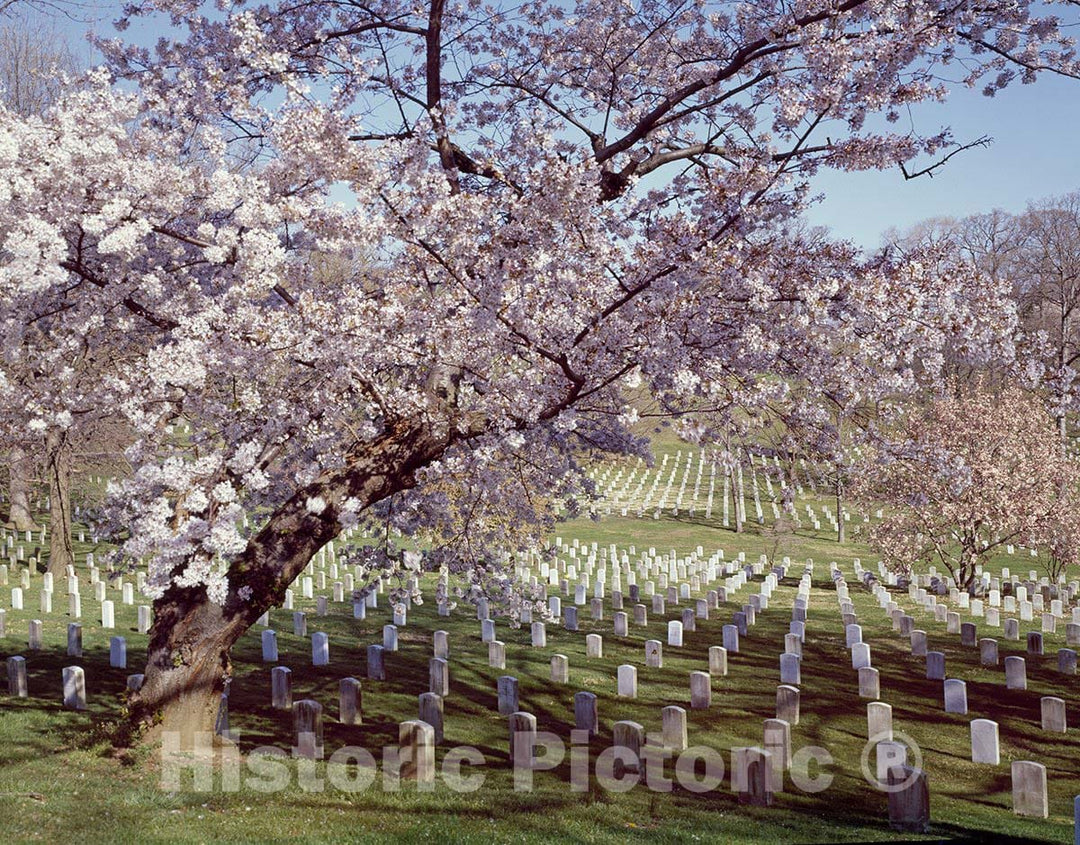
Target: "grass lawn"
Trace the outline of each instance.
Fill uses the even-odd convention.
[[[161,759],[154,750],[117,751],[109,742],[111,724],[122,717],[126,674],[141,671],[147,638],[136,633],[136,608],[116,601],[117,631],[101,630],[92,591],[83,584],[83,659],[66,657],[66,597],[59,585],[52,615],[37,614],[39,576],[26,598],[27,611],[8,611],[0,657],[26,655],[30,698],[0,697],[0,836],[3,841],[275,841],[302,837],[310,841],[613,842],[657,841],[818,842],[890,840],[885,795],[868,785],[859,766],[867,737],[866,700],[859,698],[828,563],[835,559],[845,572],[860,623],[881,677],[882,700],[892,705],[894,729],[911,737],[920,749],[931,790],[932,839],[953,838],[1071,842],[1073,796],[1080,793],[1080,730],[1052,736],[1039,728],[1039,697],[1052,694],[1066,699],[1071,723],[1079,725],[1075,678],[1056,673],[1056,650],[1065,645],[1064,625],[1046,639],[1046,658],[1028,658],[1028,690],[1006,691],[1003,668],[980,668],[978,649],[966,648],[900,591],[895,598],[929,635],[929,649],[946,652],[947,676],[968,681],[969,715],[944,714],[941,681],[926,681],[923,665],[852,572],[853,556],[872,563],[869,550],[854,543],[839,547],[827,534],[802,531],[781,550],[795,562],[720,679],[714,677],[712,707],[689,710],[689,672],[708,669],[707,648],[722,643],[721,628],[757,588],[751,583],[699,624],[680,649],[666,647],[666,621],[678,617],[685,603],[659,618],[650,611],[646,628],[630,625],[630,637],[614,637],[609,599],[601,621],[592,621],[587,605],[579,610],[580,632],[572,633],[549,621],[547,649],[531,648],[528,628],[497,621],[498,636],[507,646],[506,670],[490,668],[474,610],[464,605],[440,619],[433,599],[411,609],[396,653],[387,655],[387,682],[367,681],[365,647],[381,641],[381,626],[391,621],[385,596],[364,621],[353,620],[350,604],[332,604],[327,618],[316,617],[315,602],[297,599],[297,609],[308,611],[308,630],[329,634],[331,666],[312,667],[309,640],[292,635],[291,611],[272,610],[271,625],[278,633],[279,662],[292,669],[294,701],[310,697],[324,704],[326,751],[358,745],[375,754],[396,743],[398,722],[417,718],[417,696],[427,689],[433,630],[444,629],[450,634],[451,691],[445,702],[445,740],[436,753],[439,768],[450,748],[469,745],[483,754],[483,786],[472,793],[453,792],[440,777],[430,793],[409,784],[388,792],[380,781],[360,792],[345,791],[327,782],[324,762],[302,776],[323,790],[302,789],[299,763],[287,761],[290,786],[282,791],[258,792],[245,766],[239,791],[225,791],[219,770],[211,792],[161,789]],[[618,795],[592,782],[584,793],[571,790],[569,763],[535,775],[533,792],[515,792],[507,756],[508,728],[496,707],[496,679],[505,673],[519,678],[521,709],[536,715],[538,727],[567,739],[574,722],[573,693],[586,689],[598,695],[600,733],[589,749],[593,761],[611,742],[612,723],[631,719],[656,732],[664,705],[687,707],[690,744],[716,749],[728,763],[732,747],[762,744],[763,720],[774,716],[779,663],[803,560],[815,560],[802,670],[800,723],[792,729],[793,750],[816,745],[831,754],[831,784],[820,793],[801,792],[788,781],[771,808],[740,806],[728,785],[700,795],[676,784],[668,794],[640,785]],[[565,539],[686,553],[698,546],[755,561],[767,542],[753,530],[740,536],[699,519],[612,518],[561,525],[557,533]],[[229,714],[245,759],[256,746],[292,746],[292,715],[270,708],[270,664],[262,663],[258,626],[237,645]],[[1010,764],[1014,760],[1037,760],[1048,767],[1050,819],[1026,819],[1012,814]],[[969,720],[992,718],[1001,723],[1001,766],[970,762]],[[61,669],[74,663],[85,667],[90,711],[77,713],[61,708]],[[352,675],[363,683],[363,725],[338,724],[338,681]],[[638,666],[638,699],[615,697],[616,667],[625,662]],[[128,669],[109,668],[108,636],[127,637]],[[642,643],[651,637],[665,641],[663,669],[645,668]],[[570,684],[551,683],[548,663],[553,652],[569,656]],[[45,649],[26,651],[27,622],[36,617],[44,621]],[[977,620],[981,636],[997,636],[1002,660],[1025,649]],[[603,659],[586,659],[585,634],[603,634]],[[994,561],[1020,571],[1022,558]]]

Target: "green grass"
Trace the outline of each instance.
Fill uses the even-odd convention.
[[[288,790],[265,795],[247,786],[238,792],[163,791],[159,756],[153,750],[117,751],[109,742],[111,723],[121,718],[125,676],[141,670],[147,639],[135,632],[135,608],[116,603],[117,631],[99,629],[96,602],[83,585],[84,658],[66,657],[66,597],[58,584],[53,614],[45,618],[45,650],[26,652],[27,621],[36,617],[38,579],[26,598],[28,612],[7,611],[7,636],[0,640],[0,656],[27,655],[30,699],[0,698],[0,833],[5,841],[274,841],[301,837],[314,841],[626,841],[821,842],[897,839],[888,827],[885,796],[864,782],[858,763],[866,737],[865,700],[859,699],[827,563],[841,563],[881,680],[882,699],[893,706],[894,729],[910,735],[920,747],[930,781],[933,837],[1064,842],[1072,837],[1072,797],[1080,792],[1080,732],[1051,736],[1039,728],[1039,696],[1051,693],[1066,698],[1074,724],[1076,680],[1053,671],[1065,632],[1046,636],[1046,658],[1028,661],[1028,691],[1005,691],[1003,659],[1025,648],[980,625],[980,635],[998,636],[1002,667],[980,670],[977,649],[966,649],[903,594],[895,598],[930,634],[929,648],[946,652],[947,675],[968,681],[969,716],[944,714],[940,682],[925,681],[922,664],[852,574],[851,558],[874,559],[865,546],[839,546],[825,533],[801,531],[781,550],[796,563],[730,663],[728,677],[714,679],[712,708],[688,712],[690,743],[720,750],[727,763],[731,747],[761,744],[764,719],[774,716],[778,663],[802,561],[813,557],[815,569],[802,672],[802,719],[793,730],[793,747],[821,746],[833,756],[833,784],[821,794],[802,793],[790,787],[768,808],[741,807],[727,788],[697,795],[677,786],[667,795],[639,786],[624,794],[570,791],[568,764],[537,774],[533,793],[514,792],[507,756],[508,726],[496,709],[496,678],[504,673],[519,677],[521,708],[536,715],[540,728],[567,738],[573,722],[573,693],[586,689],[598,694],[601,734],[591,745],[592,760],[611,742],[611,723],[628,718],[658,731],[663,705],[689,706],[688,672],[707,668],[707,652],[738,605],[729,602],[687,635],[684,649],[665,648],[663,669],[644,668],[643,641],[666,638],[666,621],[682,611],[669,606],[666,620],[649,613],[648,629],[631,626],[627,639],[613,636],[609,602],[603,621],[593,622],[586,606],[576,635],[549,622],[547,649],[531,649],[528,629],[496,624],[508,651],[505,670],[490,669],[474,611],[465,605],[441,619],[432,600],[410,610],[397,653],[387,655],[388,681],[365,680],[365,651],[391,619],[385,596],[364,621],[353,620],[349,604],[332,605],[329,617],[317,618],[313,602],[296,601],[309,614],[308,629],[330,634],[331,666],[311,667],[309,640],[293,636],[290,611],[271,611],[271,624],[278,633],[280,664],[293,669],[293,701],[310,696],[324,704],[327,752],[349,744],[373,751],[396,743],[398,722],[417,717],[417,694],[426,691],[432,630],[450,631],[451,693],[445,701],[446,738],[436,762],[453,746],[471,745],[485,756],[483,789],[462,795],[441,784],[426,794],[409,784],[392,793],[376,785],[360,793],[302,791],[294,775]],[[755,561],[767,542],[753,530],[741,536],[694,519],[613,518],[560,525],[561,537],[684,553],[699,545]],[[244,755],[260,745],[292,746],[292,717],[269,708],[271,664],[262,664],[258,627],[235,648],[230,710]],[[1048,765],[1051,819],[1034,821],[1012,815],[1009,762],[1029,758]],[[969,719],[994,718],[1001,724],[1002,765],[990,768],[969,761]],[[363,682],[364,725],[354,727],[337,724],[337,682],[351,674]],[[78,714],[61,709],[61,669],[74,662],[85,667],[90,711]],[[615,698],[615,667],[628,662],[638,666],[639,699]],[[128,638],[128,670],[108,668],[108,638],[115,633]],[[552,653],[570,656],[570,684],[562,687],[548,681]],[[585,633],[604,635],[604,659],[585,658]]]

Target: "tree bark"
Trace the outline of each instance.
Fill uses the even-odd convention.
[[[742,496],[743,494],[740,475],[738,473],[737,468],[733,465],[731,470],[732,480],[731,486],[734,509],[735,527],[736,533],[743,533],[744,529],[744,523],[742,507]]]
[[[342,470],[331,472],[299,491],[278,508],[260,532],[251,539],[245,552],[230,564],[228,597],[222,606],[211,602],[204,588],[170,587],[155,603],[143,686],[129,701],[128,733],[121,741],[157,740],[159,731],[179,740],[180,749],[192,749],[196,733],[212,731],[221,695],[231,671],[230,648],[264,612],[282,603],[285,591],[320,548],[340,534],[341,503],[354,496],[365,508],[415,484],[415,471],[439,457],[449,447],[449,437],[435,437],[421,427],[403,423],[393,427]],[[308,503],[318,497],[326,506],[316,514]],[[237,591],[242,585],[252,591],[247,600],[240,598]]]
[[[841,471],[838,465],[837,470],[837,478],[835,488],[835,499],[836,511],[838,543],[842,544],[845,543],[845,524],[842,511],[843,493],[843,486],[840,473]]]
[[[15,447],[9,451],[9,495],[10,503],[9,524],[19,531],[30,531],[36,527],[31,510],[30,497],[32,482],[32,460],[22,449]]]
[[[68,566],[74,566],[74,555],[71,536],[71,496],[72,444],[66,432],[54,429],[46,436],[46,469],[49,485],[50,507],[49,540],[49,559],[48,570],[56,579],[64,576]]]
[[[838,543],[842,545],[845,541],[845,525],[842,512],[843,492],[843,482],[844,478],[842,460],[839,459],[839,454],[842,454],[843,442],[844,419],[837,409],[836,420],[838,458],[835,464],[836,479],[835,484],[835,497]]]

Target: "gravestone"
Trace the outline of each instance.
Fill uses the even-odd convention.
[[[26,698],[28,695],[26,665],[25,658],[21,656],[13,656],[8,658],[7,663],[8,689],[9,695],[13,697]]]
[[[325,632],[314,632],[311,638],[312,666],[325,666],[330,664],[328,636]]]
[[[624,750],[624,768],[629,771],[638,771],[640,767],[640,760],[645,740],[645,731],[642,725],[636,722],[626,720],[615,722],[613,726],[613,747]],[[625,757],[629,755],[630,759],[626,761]]]
[[[878,669],[871,667],[862,667],[858,671],[859,697],[864,698],[876,699],[880,698],[880,677]]]
[[[1059,733],[1066,733],[1067,727],[1066,707],[1063,699],[1051,696],[1045,696],[1040,699],[1041,709],[1041,726],[1044,731]]]
[[[278,660],[278,649],[276,632],[272,630],[268,629],[261,632],[261,640],[262,658],[264,662],[272,662],[276,663]]]
[[[449,696],[449,665],[447,659],[440,657],[434,657],[429,660],[429,691],[443,697]]]
[[[433,742],[437,745],[442,743],[444,738],[444,703],[442,697],[432,692],[426,692],[418,695],[418,716],[420,721],[430,725],[433,733]]]
[[[686,709],[672,705],[662,708],[662,739],[664,747],[675,752],[684,751],[688,746],[687,723]]]
[[[597,705],[597,696],[590,692],[583,691],[575,694],[574,699],[575,729],[588,731],[590,735],[595,735],[599,732]]]
[[[1031,761],[1013,761],[1011,767],[1014,814],[1039,818],[1048,818],[1048,802],[1046,769],[1044,765]]]
[[[972,762],[993,765],[1000,765],[999,731],[997,722],[987,719],[975,719],[970,722],[971,740],[971,756]]]
[[[412,720],[400,723],[398,738],[400,777],[405,780],[414,780],[420,783],[432,783],[435,779],[435,734],[433,726],[423,720]]]
[[[967,714],[967,697],[966,684],[963,680],[955,679],[948,679],[944,681],[944,691],[945,713]]]
[[[662,668],[663,662],[662,643],[658,640],[648,640],[645,644],[645,659],[646,667],[651,668]]]
[[[739,631],[736,625],[723,625],[722,632],[723,647],[730,653],[739,653]]]
[[[720,646],[711,646],[708,651],[709,665],[709,673],[714,676],[727,676],[727,650]]]
[[[1004,659],[1006,682],[1007,689],[1016,690],[1026,690],[1026,663],[1025,658],[1017,656],[1009,656]]]
[[[499,669],[505,669],[506,654],[505,643],[501,641],[493,641],[488,643],[488,647],[489,667]]]
[[[779,787],[783,782],[783,772],[791,768],[792,760],[791,737],[791,725],[785,721],[780,719],[764,719],[764,749],[771,753],[774,767],[774,783]]]
[[[927,680],[944,680],[946,676],[945,673],[945,654],[942,652],[933,651],[927,652],[926,659],[926,670],[925,675]]]
[[[323,738],[323,721],[322,704],[310,699],[304,699],[295,703],[293,708],[296,743],[295,753],[297,757],[309,759],[318,759],[322,758]]]
[[[449,658],[449,635],[447,631],[443,630],[436,630],[433,635],[433,657],[445,660]]]
[[[889,741],[893,740],[892,716],[892,708],[889,704],[878,701],[867,703],[867,719],[868,739],[872,742]]]
[[[799,725],[800,705],[800,693],[798,688],[788,685],[779,685],[777,689],[776,704],[776,718],[784,720],[793,726]]]
[[[982,638],[978,641],[980,652],[980,664],[983,666],[998,666],[998,644],[996,640],[991,638]]]
[[[708,672],[695,671],[690,673],[690,687],[691,709],[708,709],[711,705],[712,696],[711,683],[711,677]]]
[[[533,750],[536,743],[537,727],[536,716],[525,712],[519,711],[509,715],[508,720],[510,740],[510,761],[514,769],[531,769],[534,764]]]
[[[292,710],[291,670],[287,667],[279,666],[271,669],[271,691],[272,705],[273,709]]]
[[[362,725],[362,691],[360,681],[352,676],[339,681],[339,720],[342,724],[351,725]]]
[[[928,832],[930,819],[928,782],[925,771],[904,765],[891,767],[888,772],[888,810],[890,827],[895,830],[904,832],[923,833]]]
[[[63,706],[68,709],[83,710],[87,708],[84,670],[76,665],[62,669],[63,695]]]
[[[875,745],[876,761],[876,778],[880,786],[887,786],[889,769],[895,766],[903,766],[907,764],[907,747],[904,743],[890,740],[883,740]]]
[[[370,680],[377,680],[382,681],[386,680],[385,659],[384,646],[376,644],[367,646],[366,656],[367,658],[367,678]]]
[[[761,748],[732,748],[732,789],[737,793],[739,803],[755,806],[768,806],[772,803],[775,790],[774,781],[774,764],[771,753]]]
[[[629,664],[623,664],[618,667],[617,672],[617,695],[621,697],[637,698],[637,668]]]
[[[81,657],[83,652],[82,643],[82,626],[78,623],[69,623],[67,629],[67,655],[74,657]]]
[[[552,682],[565,684],[569,682],[569,674],[568,659],[566,655],[556,654],[551,657],[551,680]]]
[[[126,668],[126,641],[124,637],[112,637],[110,640],[110,667],[115,668]]]
[[[517,678],[513,676],[500,676],[497,680],[498,708],[499,714],[507,716],[519,710],[519,683]]]
[[[801,681],[801,658],[793,654],[782,654],[779,659],[780,663],[780,680],[782,684],[800,685]]]
[[[586,658],[602,658],[603,654],[603,643],[602,636],[598,634],[588,634],[586,637]]]

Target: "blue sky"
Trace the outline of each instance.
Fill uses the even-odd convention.
[[[917,125],[928,134],[940,126],[950,126],[957,141],[966,142],[987,134],[995,140],[990,147],[964,151],[935,172],[933,179],[923,177],[906,182],[898,169],[882,172],[850,173],[831,172],[820,174],[813,185],[827,197],[807,215],[813,223],[827,226],[836,234],[871,249],[879,245],[881,233],[892,226],[902,229],[932,216],[960,217],[999,208],[1013,212],[1022,210],[1029,201],[1080,189],[1080,81],[1047,76],[1032,85],[1016,85],[989,99],[976,90],[955,90],[945,104],[926,104],[916,112]]]
[[[871,250],[880,245],[882,233],[892,227],[903,229],[925,219],[938,216],[960,217],[997,208],[1020,212],[1029,201],[1080,189],[1080,81],[1045,75],[1034,85],[1015,84],[993,98],[984,97],[979,90],[956,89],[945,104],[924,104],[912,112],[916,127],[927,135],[946,125],[952,128],[956,141],[965,142],[988,134],[995,142],[988,148],[976,148],[957,155],[931,177],[905,181],[899,170],[858,173],[827,171],[815,178],[814,189],[826,197],[806,215],[813,224],[827,226],[835,234]],[[99,34],[112,34],[111,22],[119,5],[99,0],[86,0],[81,17],[99,21],[94,25]],[[57,18],[57,26],[78,48],[81,58],[96,59],[81,42],[87,27],[86,23]]]

